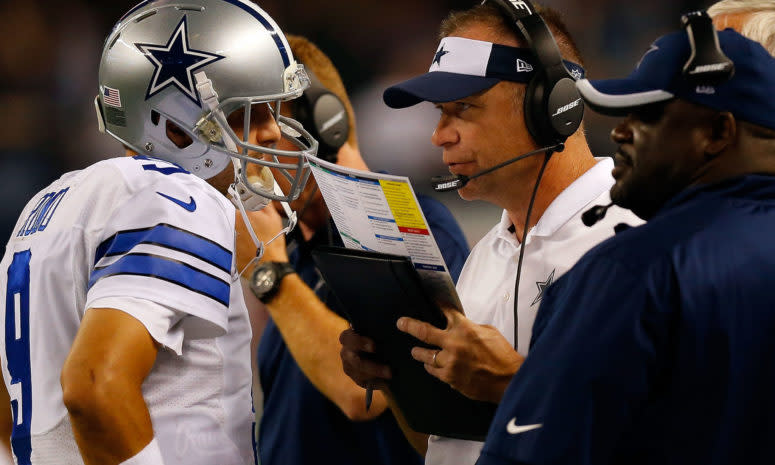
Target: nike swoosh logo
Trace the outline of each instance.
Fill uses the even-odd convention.
[[[157,191],[157,194],[171,201],[180,206],[186,210],[193,213],[196,209],[196,203],[193,197],[190,196],[188,203],[181,200],[162,193]]]
[[[516,423],[516,417],[513,417],[506,427],[508,434],[519,434],[528,431],[536,429],[542,427],[542,424],[518,425]]]

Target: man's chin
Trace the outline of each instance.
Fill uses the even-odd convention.
[[[474,191],[472,190],[468,190],[466,186],[462,188],[457,190],[457,192],[460,198],[467,201],[478,200],[478,198],[474,195]]]
[[[623,189],[617,182],[611,189],[610,193],[611,201],[616,205],[620,207],[631,211],[640,218],[647,221],[653,216],[656,210],[654,206],[653,199],[646,197],[639,197],[626,189]]]
[[[629,209],[626,192],[626,188],[622,185],[620,181],[617,181],[611,188],[609,193],[612,203],[620,207]]]
[[[613,204],[619,207],[633,211],[636,215],[641,216],[634,210],[637,210],[638,200],[626,186],[617,181],[612,187],[610,191],[610,197]]]

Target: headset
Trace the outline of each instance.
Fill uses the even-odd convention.
[[[690,56],[683,68],[682,73],[685,79],[694,84],[705,85],[716,85],[731,79],[734,75],[734,63],[721,51],[716,30],[709,15],[703,10],[683,14],[680,21],[687,33],[691,49]]]
[[[332,163],[336,163],[339,150],[349,138],[349,121],[347,109],[341,99],[324,86],[312,71],[305,67],[311,85],[305,90],[301,97],[294,101],[295,119],[319,142],[318,157]]]
[[[579,128],[584,114],[584,103],[575,85],[575,81],[563,63],[559,49],[548,27],[529,0],[484,0],[482,4],[489,1],[500,9],[506,19],[514,24],[515,30],[520,32],[540,63],[540,67],[528,84],[524,101],[524,111],[527,129],[538,145],[548,146],[562,143]]]
[[[716,29],[713,25],[712,20],[705,10],[698,10],[682,15],[681,20],[682,27],[686,30],[691,50],[690,55],[682,69],[682,78],[695,85],[718,85],[731,79],[734,75],[734,64],[721,50]],[[605,217],[607,210],[615,204],[612,202],[606,206],[597,205],[582,213],[582,221],[586,226],[591,227]]]

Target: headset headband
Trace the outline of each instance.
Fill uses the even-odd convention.
[[[546,23],[538,13],[533,5],[527,0],[484,0],[482,4],[489,1],[499,6],[506,16],[512,20],[528,44],[535,52],[537,58],[550,79],[561,78],[568,74],[564,67],[560,51]]]
[[[583,117],[583,102],[575,86],[575,80],[564,64],[559,48],[547,24],[538,13],[530,0],[483,0],[482,5],[487,1],[492,2],[499,9],[506,19],[511,21],[533,51],[541,67],[529,84],[525,97],[525,122],[530,133],[539,144],[550,145],[563,142],[579,128]]]
[[[691,51],[690,56],[683,68],[683,74],[688,80],[700,84],[717,84],[731,79],[734,74],[734,64],[721,50],[717,33],[707,12],[702,10],[682,15],[681,22],[688,35]]]

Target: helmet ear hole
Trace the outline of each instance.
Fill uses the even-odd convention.
[[[153,125],[158,126],[160,118],[160,113],[154,110],[151,110],[151,121]]]
[[[178,148],[183,149],[187,147],[193,143],[192,138],[187,134],[177,125],[168,119],[166,122],[166,135]]]

